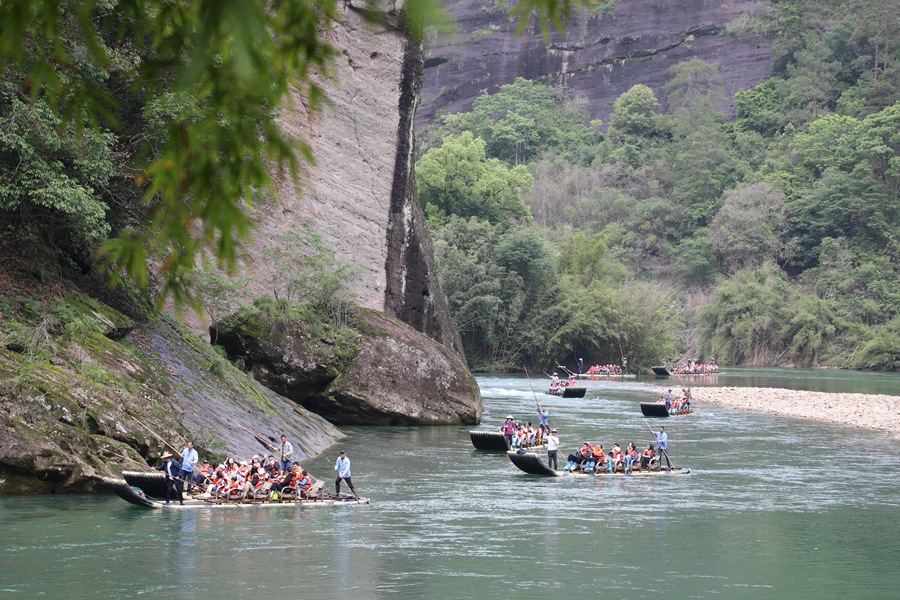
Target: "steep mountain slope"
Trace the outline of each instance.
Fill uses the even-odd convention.
[[[424,127],[438,112],[453,113],[470,108],[474,99],[483,93],[495,93],[501,85],[511,83],[518,77],[546,80],[567,85],[577,94],[588,97],[591,115],[608,123],[611,102],[635,84],[650,86],[662,101],[666,96],[661,86],[670,78],[666,70],[674,64],[695,58],[719,64],[725,82],[724,91],[729,99],[739,90],[753,87],[770,75],[771,43],[756,34],[746,34],[737,39],[720,35],[730,21],[756,8],[756,2],[744,0],[724,3],[707,0],[678,0],[670,2],[655,0],[621,0],[611,11],[601,15],[577,14],[568,24],[564,34],[553,33],[549,44],[533,20],[521,36],[514,35],[517,24],[508,17],[506,5],[474,0],[452,0],[447,6],[460,24],[455,34],[434,36],[426,44],[425,75],[421,106],[416,117],[417,128]],[[733,113],[730,100],[724,111]]]

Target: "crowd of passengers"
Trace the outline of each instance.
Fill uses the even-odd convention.
[[[529,448],[543,445],[545,431],[540,427],[534,427],[531,422],[520,424],[516,423],[515,419],[510,415],[506,419],[500,429],[506,440],[508,447],[515,449],[522,448]]]
[[[194,475],[195,483],[206,489],[200,498],[222,497],[236,499],[255,496],[259,492],[281,492],[288,489],[296,490],[300,493],[310,490],[314,484],[314,478],[298,465],[293,465],[285,472],[281,472],[281,466],[274,456],[262,457],[256,455],[249,461],[236,462],[232,457],[214,468],[210,463],[204,463],[198,473]]]
[[[654,470],[659,468],[659,457],[651,444],[642,452],[638,451],[634,443],[629,443],[623,452],[618,443],[614,444],[611,450],[607,454],[602,444],[593,444],[585,442],[580,448],[568,456],[564,471],[592,473],[604,469],[611,473],[618,471],[631,472],[635,470]]]
[[[593,375],[619,375],[623,372],[621,366],[612,364],[602,365],[592,365],[588,370],[586,374]]]
[[[686,387],[683,391],[683,398],[672,398],[672,390],[670,389],[661,397],[657,400],[657,404],[665,404],[667,412],[671,415],[681,412],[689,410],[691,405],[691,389]]]
[[[569,375],[568,379],[560,379],[557,373],[555,371],[551,377],[549,394],[562,395],[566,387],[575,386],[576,382],[574,375]]]
[[[696,363],[692,360],[685,364],[672,366],[670,371],[674,374],[687,375],[696,375],[717,374],[719,370],[718,366],[713,359],[708,363]]]

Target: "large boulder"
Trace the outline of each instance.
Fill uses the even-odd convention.
[[[353,340],[337,341],[327,337],[311,335],[300,322],[285,322],[262,311],[236,315],[218,324],[218,341],[233,359],[241,359],[257,381],[278,393],[294,400],[305,408],[338,425],[415,425],[472,424],[480,422],[483,407],[477,382],[456,353],[394,317],[375,310],[360,309]]]

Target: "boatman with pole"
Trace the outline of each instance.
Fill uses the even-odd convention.
[[[584,363],[583,358],[579,358],[578,361],[578,371],[579,375],[583,375],[583,371]]]
[[[347,484],[354,496],[356,495],[354,486],[351,481],[350,461],[344,450],[341,450],[339,457],[336,462],[334,468],[338,475],[335,482],[336,495],[340,496],[340,485],[342,480]]]
[[[164,452],[162,456],[163,464],[154,468],[165,473],[166,493],[166,499],[165,504],[169,504],[171,499],[178,499],[183,506],[184,500],[182,493],[181,479],[181,465],[176,461],[172,459],[173,455],[168,452]]]
[[[546,406],[542,406],[536,401],[538,415],[539,417],[539,427],[545,432],[549,432],[549,413]]]
[[[657,451],[659,455],[665,456],[668,471],[672,466],[667,451],[667,435],[664,426],[660,426],[658,433],[654,433],[657,440]]]
[[[558,457],[559,439],[557,429],[552,429],[547,437],[548,451],[548,466],[554,470],[558,470]]]

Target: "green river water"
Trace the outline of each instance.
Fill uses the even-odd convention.
[[[691,475],[672,477],[541,478],[519,472],[504,455],[473,451],[466,427],[353,428],[341,444],[351,458],[357,492],[372,499],[372,505],[355,507],[150,510],[132,506],[114,497],[79,496],[0,498],[0,599],[256,598],[611,598],[735,598],[896,599],[900,593],[900,441],[886,434],[700,404],[698,414],[665,420],[673,462],[693,469]],[[562,399],[541,394],[567,453],[583,441],[645,445],[651,440],[637,403],[649,399],[648,387],[667,383],[646,376],[637,380],[587,382],[592,399]],[[730,369],[707,384],[900,394],[900,376],[828,371]],[[534,399],[524,376],[479,376],[485,407],[482,429],[495,429],[507,413],[535,421]],[[321,457],[305,464],[313,474],[331,481],[329,466]]]

